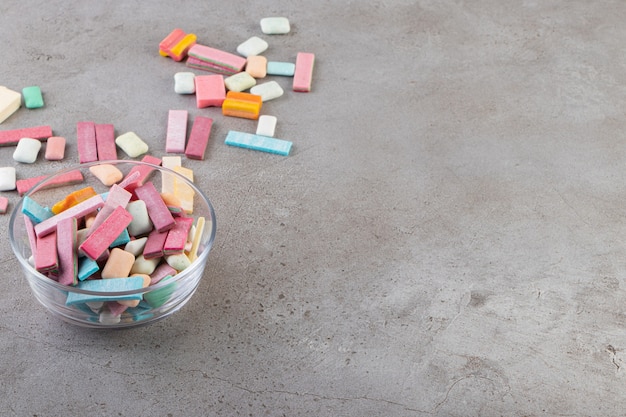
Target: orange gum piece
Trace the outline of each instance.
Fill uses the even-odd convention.
[[[58,214],[88,199],[96,195],[96,191],[90,186],[73,192],[69,194],[62,200],[56,203],[52,206],[51,210],[54,214]]]

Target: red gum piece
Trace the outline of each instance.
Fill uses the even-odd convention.
[[[57,177],[55,180],[47,182],[45,186],[39,189],[46,189],[66,185],[70,185],[80,183],[84,181],[84,178],[80,170],[73,170]],[[16,187],[20,196],[29,191],[37,184],[48,177],[46,174],[42,176],[19,180],[16,181]]]
[[[56,231],[40,238],[37,241],[37,255],[35,258],[35,269],[42,273],[51,272],[58,269],[57,242]]]
[[[80,245],[79,250],[91,259],[96,260],[107,250],[110,245],[132,221],[132,215],[122,207],[118,206],[102,224],[90,234],[88,238]]]
[[[193,224],[193,218],[187,217],[176,218],[175,226],[168,232],[163,249],[164,255],[171,255],[181,253],[184,251],[185,246],[191,225]]]
[[[80,164],[96,161],[98,160],[97,149],[95,125],[93,122],[77,122],[77,145]]]
[[[115,142],[114,126],[111,124],[95,124],[95,134],[98,160],[102,161],[105,160],[117,160],[117,150]]]
[[[214,106],[217,107],[221,106],[226,97],[226,88],[224,83],[224,79],[222,75],[205,75],[201,76],[197,76],[194,78],[196,94],[197,108],[202,108]]]
[[[205,153],[208,143],[213,120],[209,118],[201,116],[196,116],[185,152],[186,157],[191,159],[204,160]]]
[[[110,190],[104,205],[96,216],[90,230],[89,234],[100,226],[113,212],[117,207],[121,207],[125,208],[131,198],[131,193],[115,183],[110,189]]]
[[[171,153],[184,153],[187,131],[188,111],[184,110],[169,110],[166,138],[166,152]]]
[[[293,82],[293,91],[298,92],[310,92],[311,90],[312,75],[315,57],[314,54],[310,53],[301,52],[297,54]]]
[[[58,282],[64,285],[74,285],[77,281],[77,269],[76,244],[77,222],[75,218],[68,218],[59,222],[57,226],[57,247],[59,267]]]
[[[158,232],[157,230],[153,230],[149,235],[144,248],[143,255],[145,259],[152,259],[162,257],[164,254],[164,245],[168,235],[172,231]]]
[[[37,237],[40,238],[54,231],[61,220],[71,217],[78,218],[82,217],[98,209],[104,205],[104,201],[100,195],[96,195],[62,212],[35,225],[35,232]],[[119,234],[115,237],[119,236]]]
[[[50,126],[39,126],[35,127],[10,130],[0,131],[0,146],[6,146],[17,145],[20,139],[26,137],[40,140],[44,141],[53,135],[52,130]]]
[[[135,189],[135,194],[137,197],[145,202],[149,216],[156,230],[163,232],[172,228],[175,224],[175,220],[162,199],[159,193],[154,186],[152,182],[149,182]]]

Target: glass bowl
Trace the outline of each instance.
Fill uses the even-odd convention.
[[[14,208],[10,219],[9,230],[10,244],[18,260],[35,298],[54,315],[70,323],[89,328],[126,328],[151,323],[169,316],[186,304],[195,292],[204,273],[209,253],[215,237],[216,227],[214,209],[205,194],[184,176],[170,169],[144,162],[128,160],[114,160],[83,164],[48,176],[27,192]],[[204,218],[204,227],[197,243],[197,257],[190,262],[187,267],[143,288],[124,291],[94,291],[82,288],[82,283],[97,278],[97,273],[83,281],[75,280],[79,285],[65,285],[48,276],[41,273],[34,267],[28,228],[23,211],[24,203],[27,198],[48,209],[72,192],[90,186],[105,198],[110,188],[94,175],[89,169],[103,164],[112,165],[118,169],[126,179],[127,174],[137,171],[149,172],[145,182],[152,182],[157,191],[161,191],[162,180],[173,181],[179,186],[193,191],[193,209],[182,215],[195,219],[191,230],[198,230],[198,219]],[[59,180],[69,174],[80,173],[84,180],[79,183],[60,185]],[[139,300],[138,305],[121,306],[127,299]],[[83,227],[84,219],[78,217],[78,228]],[[98,264],[101,271],[104,261],[99,258]],[[76,298],[89,302],[75,302]],[[165,258],[160,258],[159,263],[165,263]],[[73,300],[68,302],[68,296]],[[189,242],[185,250],[189,249]]]

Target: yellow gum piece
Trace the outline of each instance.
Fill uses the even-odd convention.
[[[205,224],[205,217],[199,217],[196,222],[195,228],[195,232],[194,234],[191,248],[188,253],[188,258],[192,263],[197,257],[197,253],[203,233]]]
[[[176,58],[176,60],[181,60],[185,57],[188,50],[192,46],[196,43],[197,37],[195,34],[187,34],[183,39],[172,48],[171,47],[170,51]]]
[[[186,214],[193,214],[193,207],[195,192],[192,187],[178,178],[174,178],[174,195],[181,201],[181,206]],[[174,171],[178,173],[189,180],[189,181],[193,182],[193,170],[180,166],[174,167]]]

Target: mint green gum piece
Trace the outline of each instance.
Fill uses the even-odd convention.
[[[22,93],[24,98],[25,106],[30,109],[40,108],[44,106],[44,103],[40,87],[36,86],[32,86],[23,88]]]

